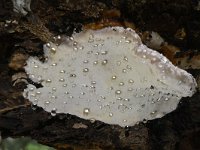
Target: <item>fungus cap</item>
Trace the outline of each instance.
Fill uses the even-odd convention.
[[[150,120],[161,117],[175,109],[179,101],[183,97],[192,96],[196,89],[196,82],[192,75],[174,66],[166,57],[142,44],[140,37],[131,29],[125,29],[121,27],[109,27],[99,30],[88,30],[73,34],[72,37],[61,37],[62,41],[60,45],[53,43],[47,43],[44,47],[44,52],[47,60],[43,63],[36,58],[30,57],[27,62],[25,69],[31,79],[36,82],[41,83],[43,87],[37,88],[33,85],[29,84],[27,88],[24,92],[25,97],[52,114],[59,113],[69,113],[85,119],[93,119],[102,121],[109,124],[117,124],[121,126],[131,126],[142,120]]]

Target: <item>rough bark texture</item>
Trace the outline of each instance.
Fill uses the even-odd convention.
[[[77,1],[73,0],[56,0],[52,1],[44,0],[33,0],[31,4],[31,11],[25,16],[13,12],[13,6],[11,0],[2,0],[0,4],[0,131],[3,138],[8,137],[29,136],[41,143],[52,146],[58,149],[121,149],[146,150],[150,149],[155,150],[195,150],[200,149],[200,93],[196,93],[192,98],[186,98],[182,100],[177,109],[173,112],[160,119],[149,121],[146,124],[142,123],[133,127],[122,128],[118,126],[112,126],[97,121],[93,122],[87,121],[74,116],[61,114],[54,117],[44,111],[40,108],[36,108],[23,98],[21,93],[26,85],[25,81],[30,82],[32,81],[20,76],[16,79],[12,79],[13,75],[20,72],[24,72],[22,66],[28,56],[36,56],[43,59],[42,45],[46,42],[53,40],[53,35],[64,34],[69,35],[74,31],[80,31],[82,26],[86,26],[86,24],[98,22],[109,25],[116,24],[113,20],[119,22],[123,25],[133,26],[133,22],[139,31],[155,31],[165,38],[167,42],[176,46],[184,52],[193,51],[198,55],[200,48],[200,12],[197,0],[158,0],[142,0],[81,0]],[[199,70],[189,70],[193,75],[199,78]]]

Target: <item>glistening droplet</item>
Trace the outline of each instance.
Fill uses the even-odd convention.
[[[88,108],[84,108],[83,113],[84,115],[88,115],[90,113],[90,109]]]
[[[103,60],[102,63],[102,65],[106,65],[108,62],[108,60]]]
[[[119,94],[117,95],[121,94],[121,91],[120,90],[116,90],[115,93],[115,94]]]
[[[90,70],[88,68],[84,68],[83,71],[84,72],[88,72]]]
[[[55,108],[54,107],[51,111],[51,115],[53,116],[57,115],[56,114],[57,109]]]

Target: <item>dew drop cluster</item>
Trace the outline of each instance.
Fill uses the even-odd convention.
[[[30,100],[34,104],[43,108],[54,116],[58,113],[62,113],[75,115],[84,119],[93,120],[99,120],[109,124],[117,124],[121,126],[131,126],[143,120],[150,120],[161,117],[175,109],[181,97],[191,96],[195,91],[196,83],[194,79],[189,73],[174,66],[167,58],[155,51],[150,49],[143,45],[138,35],[133,30],[120,27],[113,27],[95,31],[91,30],[75,33],[70,37],[57,37],[56,40],[63,41],[59,44],[53,43],[48,43],[44,45],[44,52],[46,60],[43,64],[37,58],[31,57],[28,60],[25,69],[30,78],[35,82],[42,84],[43,87],[37,88],[30,83],[24,92],[24,96]]]

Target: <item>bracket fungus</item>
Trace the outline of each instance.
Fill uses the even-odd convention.
[[[54,43],[48,43],[44,45],[44,52],[47,59],[44,63],[34,57],[30,57],[27,61],[25,69],[30,78],[35,82],[40,83],[44,87],[37,88],[30,83],[24,92],[24,96],[33,103],[43,108],[54,116],[57,113],[69,113],[85,119],[93,119],[102,121],[109,124],[117,124],[121,126],[131,126],[143,120],[150,120],[161,117],[174,110],[182,97],[192,96],[196,90],[196,82],[192,75],[183,70],[178,68],[171,63],[166,57],[142,44],[140,37],[130,28],[125,29],[122,27],[109,27],[99,30],[87,30],[79,33],[75,33],[70,37],[58,37],[61,42],[59,45]]]

